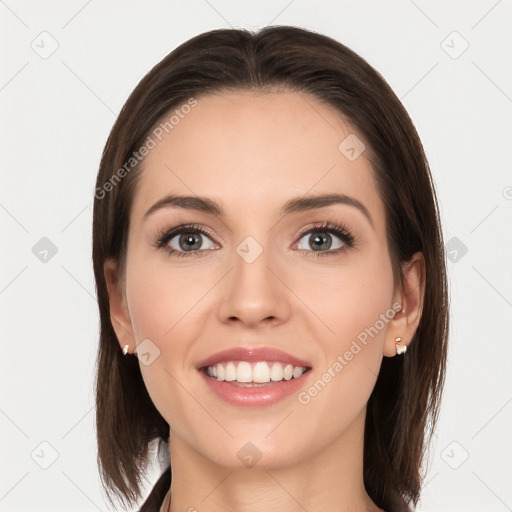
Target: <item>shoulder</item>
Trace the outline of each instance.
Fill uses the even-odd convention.
[[[171,470],[170,465],[161,475],[148,496],[144,502],[138,512],[159,512],[161,506],[169,489],[171,482]]]

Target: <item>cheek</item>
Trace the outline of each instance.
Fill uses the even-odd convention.
[[[364,333],[377,323],[378,335],[372,330],[374,340],[382,339],[388,322],[382,323],[381,319],[391,308],[394,289],[392,269],[388,254],[382,251],[368,252],[369,256],[351,256],[351,260],[327,271],[324,267],[316,269],[314,273],[310,271],[297,273],[295,289],[309,307],[318,324],[326,328],[324,337],[328,352],[343,350],[361,334],[360,338],[364,340]],[[306,274],[308,279],[303,278]]]
[[[326,436],[335,436],[338,431],[348,426],[366,403],[374,387],[382,360],[384,338],[388,324],[394,315],[394,311],[391,307],[394,287],[390,261],[386,254],[382,254],[370,262],[361,260],[358,264],[347,265],[346,269],[338,269],[329,276],[316,274],[315,286],[311,286],[305,302],[315,305],[314,313],[330,329],[322,336],[317,335],[324,353],[322,360],[317,368],[316,380],[298,396],[299,401],[307,409],[317,411],[322,420]]]
[[[190,374],[190,365],[189,354],[192,341],[200,336],[201,324],[197,318],[201,309],[198,301],[205,291],[204,282],[200,284],[197,280],[172,271],[165,265],[161,266],[154,263],[143,267],[134,265],[127,275],[127,288],[128,304],[132,326],[137,344],[144,343],[148,346],[151,359],[150,364],[144,364],[144,357],[140,356],[140,368],[145,385],[154,404],[169,424],[173,426],[176,419],[173,411],[186,410],[189,397],[180,386]]]
[[[152,262],[146,266],[133,266],[127,277],[127,292],[130,315],[137,342],[148,337],[163,347],[164,339],[167,344],[180,329],[185,322],[189,326],[191,321],[200,309],[199,304],[200,299],[211,286],[206,276],[198,276],[197,272],[172,269],[171,265],[160,264],[160,262]]]

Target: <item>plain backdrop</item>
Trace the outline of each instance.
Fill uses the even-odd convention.
[[[112,124],[130,92],[149,69],[179,44],[203,31],[224,27],[258,28],[271,24],[295,25],[324,33],[351,47],[383,74],[409,111],[423,141],[437,186],[448,256],[452,318],[448,373],[440,422],[430,453],[420,511],[504,512],[512,509],[512,338],[512,278],[511,261],[512,239],[512,0],[453,1],[400,0],[386,1],[257,1],[211,0],[134,2],[85,0],[35,2],[0,1],[1,45],[0,91],[1,147],[0,219],[2,242],[0,257],[1,350],[0,355],[0,511],[107,511],[96,468],[93,379],[98,337],[98,316],[91,262],[91,218],[95,179],[101,153]],[[160,471],[155,466],[148,492]]]

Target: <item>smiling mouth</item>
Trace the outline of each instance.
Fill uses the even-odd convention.
[[[300,378],[302,375],[311,370],[311,367],[299,366],[295,366],[291,364],[277,361],[258,361],[254,362],[230,360],[203,367],[199,370],[215,381],[226,382],[233,385],[243,387],[261,387],[278,384],[282,382],[288,381]]]

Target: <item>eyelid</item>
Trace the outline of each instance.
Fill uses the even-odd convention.
[[[155,247],[160,248],[166,245],[171,239],[180,234],[189,231],[196,231],[210,238],[214,243],[219,244],[216,240],[218,237],[208,228],[204,226],[197,224],[194,223],[190,224],[186,224],[180,225],[170,229],[162,229],[158,231],[156,237],[156,241],[154,244]]]
[[[314,232],[324,230],[333,233],[337,236],[343,241],[346,246],[353,247],[355,244],[355,238],[351,231],[345,227],[342,223],[332,223],[328,221],[323,221],[314,223],[308,227],[300,231],[296,236],[299,240],[306,235]]]
[[[311,224],[301,230],[294,238],[296,241],[292,246],[296,246],[304,236],[314,232],[323,230],[332,233],[342,240],[344,247],[352,248],[355,244],[355,238],[350,231],[341,223],[332,223],[328,221],[320,221]],[[202,225],[194,223],[183,224],[170,229],[163,229],[158,232],[156,237],[156,241],[153,245],[157,248],[163,248],[171,239],[180,234],[189,231],[195,231],[210,238],[214,244],[219,245],[218,238],[210,229]],[[185,256],[203,254],[214,249],[201,249],[197,251],[180,251],[175,249],[169,248],[169,254],[178,253]],[[301,249],[299,250],[318,255],[325,255],[334,254],[342,249],[338,249],[325,251],[314,251],[307,249]]]

